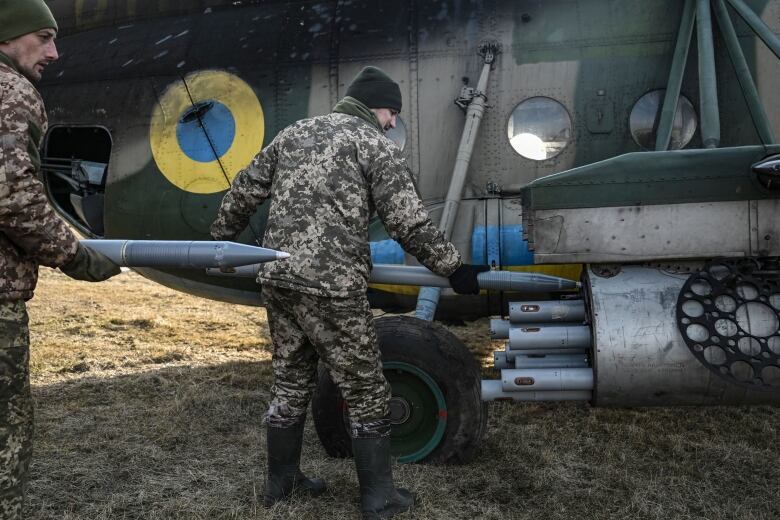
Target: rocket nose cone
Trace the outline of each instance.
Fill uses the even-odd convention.
[[[281,251],[277,251],[276,254],[277,261],[278,260],[280,260],[289,258],[291,256],[289,253]]]
[[[752,166],[752,168],[756,173],[765,174],[769,175],[776,176],[780,175],[780,156],[774,156],[767,158]]]

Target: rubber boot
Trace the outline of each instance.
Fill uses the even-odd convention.
[[[368,438],[352,438],[353,453],[360,487],[362,519],[368,520],[389,518],[410,509],[413,505],[415,500],[413,495],[406,489],[396,488],[393,481],[390,450],[390,435]]]
[[[304,427],[304,419],[297,424],[290,427],[275,427],[267,424],[267,440],[268,472],[264,496],[264,506],[269,507],[280,501],[289,497],[294,491],[303,492],[311,496],[317,496],[323,493],[327,487],[322,479],[309,479],[299,469]]]

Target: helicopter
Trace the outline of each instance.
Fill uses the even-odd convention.
[[[646,406],[780,403],[780,253],[779,204],[780,149],[774,136],[780,129],[780,37],[780,2],[773,0],[411,0],[390,3],[357,1],[101,0],[53,1],[49,3],[59,23],[60,59],[49,67],[41,86],[50,122],[43,149],[44,181],[50,202],[81,234],[96,239],[206,240],[220,201],[238,171],[283,128],[299,119],[329,112],[363,65],[378,65],[400,84],[405,102],[397,127],[388,133],[407,161],[432,217],[470,263],[487,264],[497,271],[544,273],[582,282],[582,290],[536,293],[485,290],[478,296],[461,296],[394,283],[371,284],[368,298],[374,308],[400,313],[375,320],[387,377],[392,387],[393,454],[402,462],[464,462],[473,457],[485,432],[488,401],[586,401],[595,406]],[[255,280],[188,270],[140,268],[141,275],[180,291],[233,303],[263,305]],[[477,361],[462,342],[433,319],[468,319],[500,315],[490,322],[493,338],[509,340],[493,359],[502,379],[482,380]],[[328,454],[350,455],[343,400],[324,373],[312,404],[316,430]],[[369,229],[374,264],[414,265],[377,219]],[[269,202],[258,207],[240,242],[261,244]]]

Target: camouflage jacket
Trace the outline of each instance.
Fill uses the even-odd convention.
[[[64,265],[74,257],[78,244],[77,239],[47,203],[43,186],[37,177],[40,167],[39,147],[47,127],[47,119],[42,100],[38,92],[26,78],[17,72],[11,60],[0,52],[0,159],[0,300],[31,299],[36,284],[39,264],[57,267]]]
[[[371,266],[368,230],[370,217],[375,210],[389,234],[424,265],[440,275],[448,276],[461,264],[461,258],[457,250],[432,223],[414,186],[409,168],[396,145],[365,119],[342,113],[332,113],[299,121],[286,128],[239,173],[224,198],[211,231],[214,239],[234,239],[245,227],[259,204],[272,194],[270,210],[263,245],[291,253],[290,259],[265,264],[259,278],[262,283],[325,297],[350,297],[365,293]]]

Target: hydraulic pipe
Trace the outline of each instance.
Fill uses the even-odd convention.
[[[530,292],[545,292],[574,289],[581,287],[580,282],[538,273],[499,271],[481,272],[477,277],[480,288],[487,290]],[[387,264],[375,264],[369,278],[369,283],[400,285],[424,286],[444,288],[450,287],[449,280],[445,277],[439,276],[424,267],[418,266],[407,266]],[[261,264],[236,268],[234,273],[223,273],[216,269],[208,269],[207,273],[214,276],[219,276],[257,278]]]
[[[567,349],[589,349],[592,342],[590,328],[585,325],[567,326],[534,326],[511,328],[509,332],[509,338],[508,345],[510,350]]]
[[[487,98],[486,93],[493,59],[484,62],[476,90],[466,112],[466,120],[458,149],[451,179],[446,197],[441,219],[439,223],[439,228],[449,240],[451,236],[458,210],[467,173],[473,153],[473,150],[484,113]]]
[[[701,132],[704,148],[718,148],[720,141],[720,125],[717,90],[717,80],[715,64],[714,47],[710,5],[710,0],[697,0],[697,13],[696,18],[698,51],[699,55],[698,64],[701,116]]]
[[[716,17],[739,82],[746,102],[756,129],[763,144],[771,144],[776,143],[772,128],[765,112],[752,76],[727,9],[724,0],[715,0],[714,4]]]
[[[507,392],[548,391],[565,391],[592,390],[594,386],[593,368],[547,368],[545,369],[505,369],[501,371],[502,383],[502,389]]]
[[[101,253],[120,266],[131,267],[166,268],[202,268],[238,267],[258,264],[288,258],[289,254],[281,251],[227,241],[182,241],[160,240],[97,240],[89,239],[80,241],[82,245]]]
[[[584,368],[588,367],[588,355],[584,354],[560,354],[538,355],[530,354],[516,355],[514,361],[514,368],[519,369],[523,369],[560,368]]]
[[[678,108],[680,92],[687,61],[694,24],[696,7],[695,0],[685,0],[673,60],[659,122],[656,141],[656,151],[664,151],[668,149]]]
[[[447,239],[451,237],[463,190],[474,147],[484,113],[487,98],[486,94],[490,75],[490,70],[498,50],[497,44],[483,44],[480,49],[483,56],[484,63],[477,86],[469,103],[466,115],[466,120],[458,149],[455,163],[439,224],[439,228]],[[417,318],[429,321],[433,320],[440,296],[440,285],[423,286],[419,293],[415,314]]]
[[[746,3],[742,0],[728,0],[731,5],[740,16],[762,40],[779,59],[780,57],[780,39]]]
[[[540,391],[518,392],[503,392],[501,380],[482,380],[481,385],[481,399],[486,402],[491,401],[511,400],[514,401],[590,401],[592,398],[592,392],[587,390],[579,391]]]
[[[514,324],[529,323],[570,322],[583,322],[586,317],[584,300],[558,300],[551,301],[512,302],[509,306],[509,321]]]

